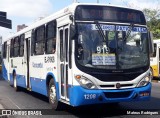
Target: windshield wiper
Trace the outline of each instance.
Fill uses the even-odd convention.
[[[98,31],[100,35],[103,39],[103,43],[105,43],[106,37],[99,23],[97,22],[99,21],[95,21],[95,23],[98,29]]]
[[[131,23],[127,31],[127,33],[125,37],[124,36],[123,41],[125,41],[129,36],[131,32],[134,25],[134,24]]]

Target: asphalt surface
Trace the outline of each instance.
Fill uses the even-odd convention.
[[[67,105],[64,105],[64,109],[61,111],[57,111],[51,110],[51,106],[49,105],[47,97],[44,96],[33,92],[30,92],[24,89],[21,89],[21,91],[15,92],[13,88],[5,81],[1,79],[0,80],[0,104],[6,109],[25,110],[23,109],[32,110],[39,110],[46,114],[55,114],[53,115],[35,116],[29,115],[31,116],[17,116],[19,115],[13,116],[7,116],[10,118],[39,118],[43,117],[52,118],[60,118],[58,117],[64,118],[69,117],[67,118],[84,117],[115,117],[119,118],[119,117],[123,118],[127,118],[129,117],[133,118],[137,117],[141,118],[156,117],[160,117],[160,87],[160,83],[152,83],[152,93],[150,101],[135,102],[125,103],[121,103],[117,106],[105,105],[98,105],[86,106],[75,108],[72,107]],[[139,115],[140,112],[144,112],[148,115]],[[158,113],[159,115],[149,115],[152,113]],[[127,115],[127,111],[131,113],[133,113],[129,115]]]

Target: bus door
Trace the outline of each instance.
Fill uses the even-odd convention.
[[[24,41],[24,63],[23,61],[24,68],[24,72],[26,80],[26,84],[27,90],[31,90],[30,80],[29,69],[30,54],[30,38],[26,38]]]
[[[67,25],[68,26],[60,27],[58,31],[59,31],[60,48],[59,53],[60,51],[59,59],[60,57],[60,63],[58,65],[60,66],[59,69],[60,67],[59,72],[60,70],[59,74],[60,73],[59,87],[61,99],[68,101],[69,101],[68,92],[68,32],[69,26]]]

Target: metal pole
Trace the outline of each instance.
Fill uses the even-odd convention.
[[[99,3],[99,0],[97,0],[97,3]]]

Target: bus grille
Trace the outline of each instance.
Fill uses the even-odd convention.
[[[131,87],[135,84],[121,84],[121,88],[124,87]],[[115,87],[115,85],[100,85],[100,87],[104,88]]]
[[[132,92],[130,91],[126,91],[124,92],[106,92],[104,93],[107,99],[108,98],[126,98],[130,96]]]

